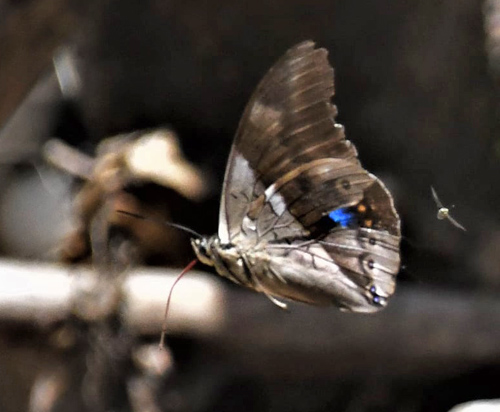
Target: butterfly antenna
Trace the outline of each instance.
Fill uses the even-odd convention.
[[[139,219],[157,223],[161,224],[165,226],[173,227],[186,232],[198,238],[202,238],[203,236],[195,231],[187,227],[177,224],[164,220],[152,218],[126,211],[122,210],[116,210],[116,212],[125,215]]]
[[[173,283],[170,289],[167,300],[161,334],[159,346],[160,350],[163,350],[165,347],[165,339],[167,328],[167,318],[169,310],[172,295],[175,287],[179,280],[188,272],[193,268],[198,261],[198,259],[195,259],[189,263],[177,277]]]

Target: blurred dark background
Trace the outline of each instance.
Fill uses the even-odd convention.
[[[31,163],[40,161],[39,149],[48,138],[56,136],[90,154],[102,139],[113,134],[166,125],[177,133],[186,157],[216,179],[215,188],[220,188],[230,144],[247,100],[263,74],[290,46],[309,38],[329,50],[329,59],[335,70],[336,95],[333,100],[339,109],[338,121],[346,126],[347,137],[357,146],[363,166],[383,180],[392,192],[403,223],[403,268],[399,276],[405,287],[421,286],[466,294],[497,297],[500,290],[500,232],[499,203],[500,149],[498,113],[499,98],[495,15],[498,1],[461,0],[359,1],[340,0],[206,1],[147,1],[0,0],[0,127],[0,251],[4,256],[26,259],[40,258],[57,242],[64,227],[54,233],[54,195],[46,195],[31,179]],[[263,382],[258,376],[237,374],[217,392],[220,399],[195,410],[396,411],[446,411],[459,401],[500,396],[500,351],[496,356],[436,379],[416,378],[382,387],[375,376],[362,383],[353,379],[291,376]],[[14,131],[5,127],[36,87],[53,90],[46,80],[53,69],[53,56],[64,46],[71,46],[82,78],[78,93],[47,100],[37,112],[41,121]],[[27,331],[22,328],[18,337],[10,328],[0,340],[0,406],[4,412],[22,410],[23,398],[11,389],[14,381],[21,385],[35,373],[18,371],[38,363],[36,352],[19,350],[18,342],[25,342]],[[219,192],[215,189],[207,202],[193,206],[193,214],[176,216],[176,220],[207,234],[217,230]],[[193,379],[218,373],[229,361],[217,358],[197,359],[199,341],[179,340],[177,357],[187,356]],[[436,207],[430,194],[431,184],[446,204],[456,205],[451,214],[468,229],[465,233],[436,218]],[[493,325],[500,316],[497,306],[490,311]],[[18,353],[19,363],[8,362],[12,353]],[[383,364],[375,375],[383,375]],[[238,397],[234,406],[229,400]]]

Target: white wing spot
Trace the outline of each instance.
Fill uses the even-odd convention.
[[[275,190],[276,188],[274,184],[270,186],[265,190],[265,199],[271,206],[274,212],[277,216],[281,216],[285,211],[287,206],[285,200],[282,195]]]
[[[265,125],[270,125],[279,123],[281,118],[281,111],[275,109],[270,106],[265,105],[258,101],[256,101],[253,106],[250,113],[249,117],[249,121],[260,126]]]

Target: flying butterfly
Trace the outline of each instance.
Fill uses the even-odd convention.
[[[219,274],[239,284],[263,293],[279,306],[286,307],[281,298],[316,305],[335,305],[344,310],[360,312],[374,312],[385,306],[395,289],[395,280],[400,264],[400,220],[389,192],[379,179],[361,167],[354,145],[345,138],[343,126],[335,122],[337,110],[330,100],[334,93],[333,69],[328,63],[326,50],[307,40],[290,49],[264,76],[245,109],[231,150],[225,175],[220,210],[218,235],[191,239],[192,245],[199,260],[214,267]]]

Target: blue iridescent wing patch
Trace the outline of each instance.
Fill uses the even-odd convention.
[[[356,214],[352,209],[348,208],[340,208],[335,210],[334,210],[328,214],[328,217],[334,222],[342,227],[346,228],[351,225],[355,222],[357,222]]]

